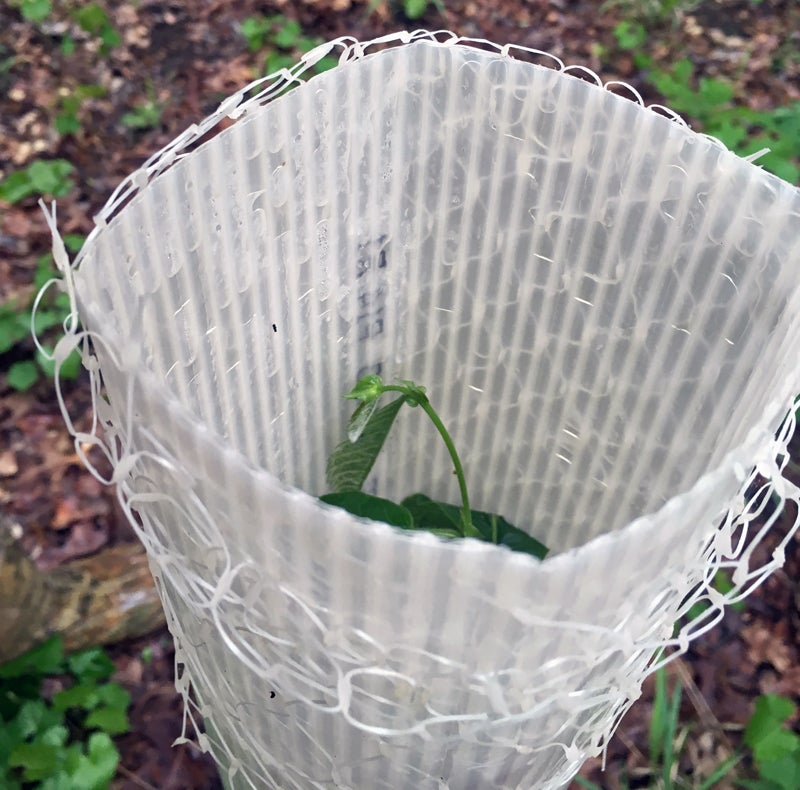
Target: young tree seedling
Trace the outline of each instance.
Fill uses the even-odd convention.
[[[384,522],[404,529],[429,531],[446,538],[473,538],[501,545],[543,559],[548,551],[545,546],[498,515],[471,509],[464,470],[451,436],[428,399],[425,388],[410,381],[386,385],[378,375],[369,375],[362,378],[344,398],[361,401],[348,422],[347,437],[337,446],[329,457],[326,471],[328,483],[332,491],[320,498],[323,502],[340,507],[358,516]],[[402,404],[421,408],[431,420],[447,447],[458,481],[461,495],[461,508],[434,500],[424,494],[418,493],[406,497],[400,504],[366,493],[361,490],[386,440]],[[378,402],[385,393],[399,393],[399,397],[379,409]]]

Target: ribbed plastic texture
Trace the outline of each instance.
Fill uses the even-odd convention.
[[[416,32],[365,44],[343,39],[310,53],[297,68],[244,90],[150,161],[119,189],[72,267],[54,244],[85,330],[68,333],[56,356],[81,342],[93,377],[98,429],[75,440],[100,443],[112,460],[121,501],[146,547],[178,648],[179,688],[204,716],[209,746],[229,788],[469,789],[559,787],[600,750],[666,649],[685,650],[691,637],[714,625],[725,603],[751,589],[782,562],[782,543],[767,567],[750,567],[750,553],[780,512],[761,518],[766,499],[798,501],[798,489],[781,476],[794,423],[793,398],[800,390],[800,192],[688,127],[538,53]],[[500,513],[553,548],[546,562],[476,541],[445,541],[364,521],[320,504],[327,455],[341,438],[352,405],[340,396],[370,371],[423,383],[461,450],[475,507]],[[416,412],[402,415],[367,488],[390,498],[420,491],[457,504],[459,492],[444,447]],[[340,66],[304,83],[298,77],[332,50],[341,52]],[[733,570],[736,589],[725,598],[710,585],[719,567]],[[673,625],[701,598],[712,606],[673,636]],[[209,133],[225,115],[236,120],[228,129]]]

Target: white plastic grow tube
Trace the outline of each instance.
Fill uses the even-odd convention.
[[[250,85],[149,160],[117,189],[73,265],[55,237],[56,256],[87,334],[73,328],[56,351],[59,357],[87,336],[97,430],[79,434],[65,413],[76,443],[98,442],[114,463],[120,502],[145,544],[177,645],[178,687],[188,700],[190,679],[210,747],[230,788],[555,788],[567,783],[586,757],[598,753],[668,647],[680,652],[778,565],[798,519],[761,568],[749,565],[781,511],[762,512],[770,496],[797,504],[799,489],[783,477],[800,383],[800,193],[701,135],[608,89],[545,53],[418,31],[362,43],[345,38],[308,53],[296,67]],[[411,378],[426,385],[462,450],[475,506],[502,513],[555,549],[544,564],[495,546],[400,532],[319,504],[326,456],[340,437],[349,407],[339,397],[363,371],[379,369],[385,378]],[[455,502],[454,481],[444,453],[402,424],[391,441],[395,462],[379,461],[368,485],[392,498],[418,490]],[[300,77],[331,52],[340,51],[339,67],[305,83]],[[711,584],[718,568],[732,569],[735,589],[723,597]],[[673,635],[673,627],[702,598],[711,607]],[[197,145],[225,116],[238,122]]]

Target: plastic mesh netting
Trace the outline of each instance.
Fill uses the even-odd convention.
[[[587,756],[598,753],[658,662],[719,620],[724,604],[746,593],[782,562],[784,541],[765,567],[753,567],[749,557],[782,508],[764,520],[765,501],[799,501],[800,491],[782,476],[800,383],[800,192],[676,120],[541,53],[417,32],[369,42],[338,40],[308,54],[297,67],[250,86],[147,162],[111,199],[77,260],[70,265],[56,234],[54,250],[84,329],[72,324],[55,351],[60,360],[78,344],[92,373],[96,428],[81,434],[67,418],[79,450],[98,443],[112,461],[120,499],[147,550],[177,646],[178,688],[205,719],[201,744],[211,749],[230,788],[556,788],[567,782]],[[322,505],[326,456],[339,440],[352,407],[339,396],[367,371],[424,383],[461,450],[475,507],[501,513],[551,546],[555,555],[541,563],[497,546],[400,532]],[[456,503],[459,495],[444,446],[402,417],[369,480],[369,490],[396,499],[417,490]],[[331,51],[342,55],[338,67],[304,83],[300,76]],[[720,567],[732,570],[735,589],[725,597],[710,584]],[[712,604],[700,618],[672,630],[700,598]]]

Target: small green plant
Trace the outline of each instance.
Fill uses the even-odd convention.
[[[27,20],[38,23],[42,22],[50,16],[52,12],[52,5],[50,0],[21,0],[19,6],[22,17]]]
[[[107,94],[107,89],[98,85],[79,85],[70,93],[61,97],[58,103],[54,124],[58,133],[63,136],[79,132],[81,128],[80,112],[86,99],[99,98]]]
[[[726,147],[744,157],[767,146],[771,151],[757,161],[766,169],[794,185],[800,178],[800,102],[795,102],[789,106],[766,111],[758,111],[734,105],[734,86],[726,80],[702,77],[693,85],[693,66],[690,60],[684,58],[666,71],[649,68],[646,78],[664,97],[669,107],[679,113],[699,122],[703,131],[719,139]]]
[[[9,203],[17,203],[32,195],[39,195],[55,197],[63,197],[72,189],[73,185],[71,175],[74,171],[73,164],[63,159],[36,160],[25,168],[11,173],[0,182],[0,199]]]
[[[9,790],[37,787],[46,790],[101,790],[109,785],[119,763],[119,753],[111,737],[129,731],[127,712],[131,697],[119,684],[107,680],[114,670],[114,664],[102,649],[95,648],[65,657],[61,637],[55,636],[40,646],[0,667],[0,786]],[[45,678],[52,678],[45,687]]]
[[[113,26],[107,13],[98,3],[71,3],[72,8],[71,15],[77,25],[86,33],[100,41],[100,53],[105,56],[112,49],[120,44],[122,40],[120,35]],[[19,9],[22,17],[28,21],[39,24],[46,21],[52,14],[53,9],[51,0],[11,0],[11,4]],[[63,54],[68,55],[75,51],[77,45],[75,39],[66,31],[61,40],[61,49]]]
[[[0,305],[0,357],[31,337],[33,302],[33,298],[21,303],[13,299]],[[53,378],[55,363],[46,356],[52,354],[52,347],[46,344],[42,345],[47,355],[43,354],[37,349],[33,358],[14,361],[6,370],[6,380],[12,388],[22,391],[29,389],[44,375]],[[58,293],[51,297],[46,296],[39,305],[33,319],[33,328],[37,336],[43,336],[47,331],[63,324],[70,310],[69,299],[65,293]],[[34,283],[37,291],[49,280],[56,276],[51,255],[47,254],[39,258]],[[75,349],[64,361],[59,370],[59,375],[65,379],[75,379],[81,368],[81,357]],[[63,239],[70,252],[78,252],[83,242],[83,237],[67,234]]]
[[[408,381],[387,385],[376,374],[362,377],[345,398],[361,401],[348,422],[347,436],[329,456],[326,473],[332,492],[321,497],[322,502],[340,507],[358,516],[384,522],[407,530],[425,530],[446,538],[473,538],[498,544],[543,559],[548,551],[542,544],[498,515],[471,509],[463,467],[451,437],[427,396],[425,388]],[[461,492],[461,508],[433,500],[421,493],[406,497],[400,504],[363,492],[362,487],[384,445],[398,412],[404,404],[422,409],[433,423],[445,444],[451,459]],[[399,393],[399,397],[382,408],[377,409],[379,399],[386,393]]]
[[[430,6],[435,7],[439,13],[443,13],[445,9],[443,0],[389,0],[389,5],[392,11],[397,15],[401,14],[409,20],[416,20],[421,18],[427,11]],[[368,10],[373,11],[381,4],[381,0],[371,0]]]
[[[759,775],[758,780],[739,780],[739,786],[751,790],[796,790],[800,785],[800,736],[785,726],[785,721],[796,714],[796,707],[792,701],[776,695],[763,695],[756,700],[755,710],[744,731],[744,740],[753,752],[754,763]]]
[[[161,123],[163,109],[163,105],[158,102],[151,82],[147,87],[147,97],[146,101],[136,106],[129,112],[124,114],[121,119],[122,124],[128,128],[136,130],[144,130],[158,127]]]
[[[241,31],[247,42],[248,49],[252,52],[258,52],[266,48],[270,50],[265,59],[263,70],[264,74],[272,74],[285,68],[290,68],[296,63],[298,55],[306,53],[322,43],[322,39],[309,37],[303,33],[301,26],[296,20],[291,20],[281,15],[249,17],[242,22]],[[315,72],[320,73],[337,65],[338,61],[333,57],[323,57],[314,67]]]
[[[430,6],[434,6],[439,13],[444,12],[444,3],[440,0],[403,0],[402,5],[404,15],[409,19],[414,20],[421,18],[427,11]]]
[[[113,26],[105,10],[98,3],[89,3],[76,8],[73,13],[73,17],[79,26],[87,33],[99,39],[101,43],[100,53],[104,55],[120,44],[122,40],[119,34]]]
[[[640,22],[624,20],[614,28],[614,35],[620,48],[631,52],[635,65],[643,72],[645,81],[652,85],[664,98],[666,105],[672,110],[688,119],[702,131],[718,139],[729,149],[741,156],[747,156],[765,148],[770,149],[768,153],[758,159],[758,164],[792,184],[800,182],[800,101],[774,110],[757,111],[737,104],[735,85],[728,80],[706,77],[694,78],[694,66],[688,58],[681,59],[667,70],[655,65],[652,58],[641,49],[649,37],[645,27]]]
[[[623,20],[616,25],[612,31],[619,47],[624,50],[634,50],[639,48],[647,41],[648,35],[644,26],[639,22],[627,20]]]

